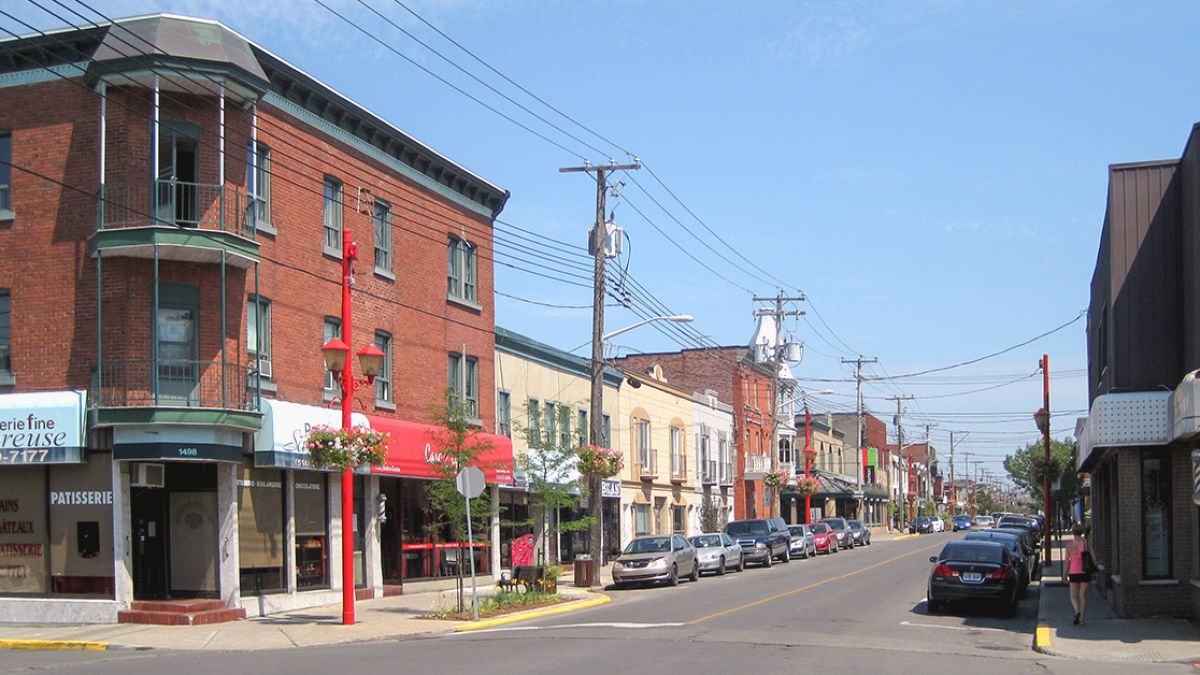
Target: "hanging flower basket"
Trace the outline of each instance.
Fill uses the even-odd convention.
[[[607,478],[619,474],[624,466],[624,454],[619,450],[593,445],[588,445],[579,448],[576,452],[577,456],[577,467],[581,475],[594,477]]]
[[[365,465],[378,466],[383,464],[390,438],[387,433],[373,430],[364,426],[356,426],[345,430],[323,425],[319,425],[310,429],[304,445],[309,454],[312,466],[324,469],[335,469],[342,471]]]
[[[817,493],[819,489],[819,482],[816,478],[808,477],[799,477],[797,480],[796,490],[799,494],[806,495],[813,495]]]
[[[780,489],[788,483],[789,475],[785,470],[777,470],[765,473],[763,480],[765,485],[769,488],[776,490]]]

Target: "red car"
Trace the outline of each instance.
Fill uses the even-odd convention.
[[[817,523],[810,526],[814,539],[815,548],[818,553],[823,551],[830,554],[835,553],[839,551],[837,536],[836,532],[825,523]]]

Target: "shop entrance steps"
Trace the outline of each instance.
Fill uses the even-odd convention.
[[[118,613],[118,623],[127,623],[163,625],[196,625],[226,622],[246,618],[246,611],[242,608],[227,608],[222,601],[210,599],[189,599],[185,600],[134,601],[129,610],[123,610]]]

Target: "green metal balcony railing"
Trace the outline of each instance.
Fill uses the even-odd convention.
[[[254,239],[256,219],[264,208],[254,197],[236,187],[167,180],[147,180],[130,182],[109,182],[102,187],[98,201],[98,229],[109,229],[161,225],[227,232],[250,239]]]
[[[90,399],[99,407],[160,407],[218,408],[248,411],[257,410],[257,397],[252,387],[246,386],[252,369],[244,365],[214,361],[166,359],[141,359],[104,361],[94,376]]]

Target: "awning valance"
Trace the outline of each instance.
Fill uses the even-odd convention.
[[[439,427],[419,423],[372,416],[368,416],[369,426],[374,429],[388,433],[391,439],[384,465],[372,468],[373,474],[423,478],[440,478],[429,460],[437,451],[437,440],[439,432],[445,432]],[[491,446],[482,452],[478,466],[483,470],[488,481],[498,483],[511,483],[513,479],[513,451],[511,439],[500,435],[476,432],[470,442],[484,441]]]
[[[341,414],[340,410],[275,400],[261,399],[261,406],[264,416],[261,428],[255,435],[255,445],[254,450],[255,466],[304,469],[310,469],[309,455],[304,446],[309,430],[316,426],[341,427]],[[358,426],[368,426],[368,417],[360,413],[352,413],[351,423]]]
[[[1172,391],[1144,391],[1140,392],[1112,393],[1099,396],[1093,401],[1086,423],[1077,426],[1080,470],[1087,470],[1098,455],[1097,450],[1115,447],[1129,447],[1165,445],[1172,440],[1171,409]]]

